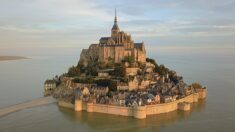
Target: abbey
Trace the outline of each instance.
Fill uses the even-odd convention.
[[[183,77],[179,76],[176,72],[167,68],[163,65],[159,65],[154,59],[146,58],[146,52],[144,43],[134,43],[131,36],[120,30],[117,23],[116,10],[115,15],[114,24],[112,28],[110,37],[101,37],[98,44],[91,44],[88,49],[83,49],[81,53],[79,62],[77,66],[73,66],[69,68],[68,72],[56,77],[52,80],[45,81],[44,86],[44,95],[47,96],[51,95],[58,100],[58,105],[62,107],[71,108],[77,111],[85,110],[88,112],[93,112],[127,116],[132,116],[138,119],[144,119],[149,115],[165,113],[177,110],[189,111],[191,108],[191,103],[198,102],[199,99],[206,99],[207,89],[198,83],[194,83],[189,85],[184,82]]]
[[[89,62],[87,61],[97,60],[100,62],[104,62],[104,63],[110,60],[110,59],[114,61],[116,63],[120,62],[126,57],[130,57],[134,59],[136,61],[144,63],[146,62],[146,52],[145,47],[143,42],[139,43],[134,43],[134,42],[131,37],[131,35],[129,35],[123,31],[120,30],[118,25],[116,13],[116,9],[115,11],[115,15],[114,24],[111,30],[111,36],[109,37],[101,37],[98,44],[91,44],[89,48],[90,49],[83,49],[80,56],[80,60],[79,62],[85,65]]]

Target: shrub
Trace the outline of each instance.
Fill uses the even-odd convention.
[[[128,56],[124,58],[124,62],[126,62],[130,63],[130,64],[135,62],[134,57],[130,56]]]
[[[112,91],[116,91],[117,86],[117,82],[113,80],[109,79],[98,79],[100,80],[96,80],[95,83],[99,86],[105,87],[109,87],[109,90]]]
[[[94,79],[90,77],[88,77],[84,78],[83,76],[83,78],[77,77],[79,78],[75,78],[74,77],[73,82],[78,83],[91,83],[89,84],[94,83]]]
[[[199,83],[192,83],[192,87],[196,89],[202,88],[202,85]]]
[[[111,74],[116,77],[124,77],[126,73],[126,67],[121,63],[115,63],[114,70]]]
[[[81,73],[80,69],[74,66],[73,66],[69,68],[67,75],[70,77],[79,76]]]

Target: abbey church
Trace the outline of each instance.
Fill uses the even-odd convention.
[[[115,12],[114,24],[111,30],[111,36],[109,37],[101,37],[98,44],[91,44],[89,48],[90,49],[83,49],[80,56],[80,60],[79,62],[85,65],[91,60],[94,59],[98,59],[99,62],[104,62],[104,63],[111,59],[116,63],[120,62],[126,57],[133,57],[135,61],[141,62],[144,63],[146,62],[146,52],[145,47],[143,42],[139,43],[134,43],[130,35],[120,30],[118,25],[116,13],[116,9]]]

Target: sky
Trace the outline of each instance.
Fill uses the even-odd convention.
[[[161,47],[168,48],[188,48],[192,47],[217,48],[235,48],[235,0],[117,0],[113,1],[107,0],[0,0],[0,54],[18,50],[26,51],[30,49],[42,49],[65,48],[86,48],[92,43],[98,43],[99,38],[103,36],[110,36],[110,31],[112,27],[114,19],[114,9],[117,8],[118,25],[120,29],[132,35],[135,42],[145,42],[147,48],[152,49]]]

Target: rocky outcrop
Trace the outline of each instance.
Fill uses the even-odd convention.
[[[88,61],[93,61],[97,59],[98,59],[99,53],[99,48],[98,44],[91,44],[89,47],[89,49],[83,49],[80,55],[79,65],[80,64],[87,66],[86,65],[90,62]]]

